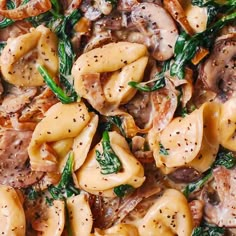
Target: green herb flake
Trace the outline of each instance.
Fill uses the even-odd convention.
[[[121,197],[119,198],[123,197],[133,191],[134,189],[131,185],[125,184],[126,185],[121,185],[114,188],[114,190],[113,190],[117,197]]]
[[[217,226],[216,225],[212,225],[205,222],[201,226],[194,228],[193,232],[192,232],[191,236],[221,236],[225,235],[225,229]]]
[[[160,150],[159,148],[159,154],[167,156],[168,154],[169,156],[168,150],[163,146],[164,145],[159,142],[159,146]]]

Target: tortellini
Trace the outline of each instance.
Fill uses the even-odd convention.
[[[181,0],[180,2],[183,7],[188,21],[194,32],[201,32],[205,30],[207,26],[207,7],[201,7],[194,5],[192,5],[190,0]]]
[[[137,188],[141,186],[145,179],[143,166],[139,162],[132,154],[129,149],[129,147],[124,137],[117,133],[118,132],[112,131],[114,132],[109,132],[110,142],[112,148],[120,160],[122,164],[122,171],[115,173],[105,175],[101,174],[101,170],[99,164],[96,159],[96,149],[102,154],[102,145],[100,141],[89,153],[84,163],[80,169],[76,173],[77,178],[79,187],[84,190],[92,194],[105,196],[106,197],[114,197],[115,195],[112,188],[122,185],[126,184],[130,185],[135,188]]]
[[[172,120],[155,141],[151,145],[154,151],[154,157],[156,161],[156,165],[166,171],[171,171],[172,168],[189,165],[193,167],[199,171],[203,172],[208,169],[215,159],[219,146],[219,129],[220,107],[219,103],[206,103],[185,117],[178,117]]]
[[[79,134],[86,126],[90,122],[91,117],[84,103],[80,102],[78,103],[66,104],[58,103],[53,106],[47,111],[46,115],[37,125],[33,133],[32,138],[30,144],[28,148],[28,152],[30,159],[31,166],[33,170],[48,171],[57,171],[57,156],[50,143],[69,138],[73,138],[79,135]]]
[[[125,42],[121,42],[117,43],[111,43],[99,48],[94,49],[80,56],[75,63],[72,69],[72,74],[75,79],[74,83],[76,91],[83,97],[88,100],[91,105],[101,113],[105,114],[109,103],[109,107],[117,108],[120,104],[125,103],[131,99],[135,95],[136,89],[134,89],[130,86],[128,86],[128,82],[133,81],[138,82],[142,80],[145,68],[148,60],[146,47],[140,44]],[[103,77],[101,73],[107,73]]]
[[[90,149],[91,144],[94,136],[97,129],[98,123],[98,116],[96,115],[92,115],[92,117],[88,124],[84,128],[80,133],[79,135],[74,138],[72,149],[74,153],[74,160],[75,158],[74,165],[74,169],[75,171],[81,167],[85,160]]]
[[[52,235],[57,236],[61,236],[64,229],[65,223],[65,204],[63,200],[54,200],[52,206],[48,207],[44,214],[42,218],[41,217],[34,222],[33,221],[32,226],[35,230],[40,232],[40,234],[38,235],[47,236]]]
[[[177,190],[173,189],[167,189],[164,193],[151,207],[146,214],[143,219],[139,222],[139,226],[138,228],[140,236],[154,236],[158,235],[173,236],[177,235],[180,236],[190,236],[192,232],[193,228],[193,221],[189,206],[187,200],[183,194]]]
[[[231,98],[231,99],[224,103],[221,107],[221,111],[220,128],[220,142],[222,146],[230,150],[235,151],[236,151],[236,98]]]
[[[122,236],[139,236],[139,235],[138,231],[136,227],[130,224],[126,224],[120,223],[122,224],[118,224],[114,226],[113,226],[110,228],[103,230],[96,228],[95,229],[94,236],[113,236],[117,235]]]
[[[27,87],[32,86],[40,86],[44,84],[43,78],[38,71],[37,68],[39,65],[43,65],[49,72],[52,77],[56,75],[59,66],[57,52],[57,39],[55,34],[49,29],[41,25],[34,29],[29,33],[13,38],[9,39],[6,46],[3,50],[1,54],[0,61],[1,71],[4,79],[8,82],[15,85]]]
[[[66,202],[67,204],[68,213],[70,221],[70,226],[72,233],[73,236],[89,236],[91,232],[93,223],[93,219],[91,210],[89,204],[87,195],[82,194],[80,195],[79,195],[68,198]]]
[[[2,235],[14,236],[15,235],[20,236],[24,236],[26,231],[26,223],[24,210],[20,199],[15,189],[9,186],[5,186],[1,185],[0,188],[0,231]]]
[[[84,162],[90,149],[91,144],[94,136],[97,129],[98,123],[98,116],[93,114],[94,113],[90,113],[91,119],[83,129],[76,137],[72,138],[68,138],[54,142],[51,146],[55,151],[56,152],[59,159],[58,158],[59,169],[61,173],[63,169],[67,159],[67,155],[72,148],[74,159],[74,163],[73,167],[74,171],[75,171],[81,167],[81,166]]]

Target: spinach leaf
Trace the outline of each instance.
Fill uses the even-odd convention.
[[[121,198],[122,197],[123,197],[135,189],[130,185],[126,184],[125,185],[121,185],[114,188],[114,190],[113,190],[116,195],[117,196]]]
[[[168,150],[163,146],[164,145],[159,142],[159,146],[160,150],[159,148],[159,154],[167,156],[165,155],[169,155]]]
[[[209,170],[206,171],[203,175],[203,177],[195,182],[189,184],[184,188],[183,193],[187,198],[193,192],[198,190],[206,184],[206,183],[212,176],[212,170],[218,166],[223,166],[228,169],[230,169],[236,166],[236,159],[233,154],[232,152],[229,152],[225,150],[221,150],[223,151],[218,152],[216,159]]]
[[[60,19],[58,19],[51,24],[51,27],[54,32],[58,35],[59,39],[58,50],[59,60],[60,68],[59,66],[60,80],[61,84],[62,84],[66,91],[66,93],[70,95],[75,100],[77,100],[78,96],[74,89],[73,85],[69,82],[68,77],[70,76],[75,56],[70,39],[70,33],[72,28],[77,21],[81,18],[81,14],[79,10],[76,9],[69,15],[64,18]]]
[[[57,15],[59,15],[61,12],[62,7],[61,6],[60,2],[57,0],[51,0],[52,5],[52,9],[51,12],[53,9],[53,13]]]
[[[40,73],[43,78],[45,82],[48,86],[53,92],[60,101],[65,104],[75,102],[77,100],[77,96],[72,96],[65,94],[65,93],[55,82],[51,77],[47,71],[44,67],[40,65],[38,68],[39,73]]]
[[[6,18],[3,18],[0,22],[0,29],[5,28],[9,26],[14,23],[14,21],[10,19]],[[7,9],[14,9],[16,6],[14,1],[10,0],[11,1],[7,1]]]
[[[228,169],[229,169],[233,168],[236,164],[236,159],[233,154],[232,152],[224,151],[220,151],[217,155],[217,157],[215,161],[212,166],[212,168],[219,166],[223,166],[227,168]]]
[[[193,0],[191,1],[192,5],[195,5],[200,7],[204,7],[210,5],[215,5],[219,7],[222,6],[236,6],[236,1],[234,0],[219,1],[213,0]]]
[[[219,30],[223,28],[227,23],[235,19],[236,17],[236,12],[234,12],[230,14],[223,17],[210,27],[205,30],[205,31],[198,33],[191,37],[190,36],[186,36],[186,32],[182,32],[178,38],[175,47],[175,51],[174,62],[170,67],[170,72],[171,76],[176,76],[180,79],[183,79],[185,75],[185,67],[187,63],[189,63],[196,53],[199,48],[199,47],[210,48],[210,47],[213,43],[215,37]]]
[[[209,224],[205,222],[205,223],[201,224],[203,225],[195,228],[194,229],[191,235],[192,236],[221,236],[225,235],[225,231],[224,228],[219,227],[214,225]]]
[[[33,187],[30,187],[25,189],[25,193],[28,199],[31,200],[36,200],[38,197],[40,193],[36,191]]]
[[[101,169],[101,174],[107,175],[106,174],[116,173],[120,171],[122,167],[122,165],[118,157],[114,152],[110,144],[110,140],[108,131],[104,131],[103,133],[102,140],[103,153],[101,154],[97,149],[96,152],[96,159],[100,165]]]
[[[108,121],[112,124],[116,126],[120,131],[122,135],[122,136],[126,137],[125,131],[124,130],[122,126],[122,122],[120,118],[121,117],[115,116],[109,116],[111,117],[107,117]]]
[[[76,188],[74,184],[72,176],[73,168],[74,157],[72,151],[69,155],[68,159],[62,173],[61,179],[58,185],[56,186],[51,185],[48,189],[51,195],[54,200],[59,199],[65,199],[65,197],[69,197],[73,195],[77,195],[80,193],[79,189]]]
[[[190,194],[196,191],[197,191],[206,184],[208,180],[212,177],[212,169],[211,169],[207,171],[206,171],[201,179],[200,179],[195,182],[189,184],[184,188],[183,193],[187,198],[188,198]]]
[[[170,61],[168,61],[164,62],[164,63],[161,71],[155,75],[155,79],[150,81],[144,82],[138,83],[140,82],[131,81],[127,84],[130,85],[132,87],[133,87],[140,91],[146,92],[150,92],[155,91],[164,87],[165,87],[166,83],[165,82],[165,73],[170,67]],[[154,82],[154,85],[151,87],[150,88],[147,84],[151,83]]]
[[[0,42],[0,55],[2,51],[6,45],[6,42]]]
[[[56,89],[52,90],[63,103],[70,103],[75,101],[79,98],[75,90],[74,91],[73,83],[71,83],[69,79],[71,76],[71,71],[73,64],[75,56],[72,46],[70,37],[73,31],[73,26],[78,22],[82,15],[78,9],[74,10],[70,15],[65,16],[60,14],[61,8],[60,4],[57,0],[53,0],[52,4],[53,6],[53,11],[49,11],[38,16],[29,18],[28,19],[34,26],[38,26],[40,24],[44,24],[48,27],[57,35],[59,40],[58,45],[59,66],[60,82],[63,88],[70,99],[64,97],[64,93],[62,89],[57,89],[53,86]]]

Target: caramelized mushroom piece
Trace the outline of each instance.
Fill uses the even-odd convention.
[[[235,68],[236,60],[236,34],[228,34],[217,39],[212,52],[209,57],[202,66],[200,70],[200,78],[208,89],[216,93],[217,93],[217,97],[220,101],[225,102],[230,98],[236,95],[236,72]]]
[[[219,202],[217,205],[211,203],[209,198],[208,198],[204,195],[205,204],[205,208],[204,208],[206,219],[212,223],[217,225],[220,227],[236,227],[236,200],[235,196],[236,180],[236,170],[234,169],[229,170],[222,166],[215,169],[214,169],[213,173],[215,185],[215,189],[217,192],[219,200]]]
[[[177,183],[189,183],[193,182],[197,180],[201,177],[201,175],[198,171],[191,167],[180,167],[170,174],[168,176],[170,179]]]
[[[141,33],[148,36],[153,43],[153,47],[149,49],[152,51],[152,55],[155,59],[160,61],[164,61],[172,57],[174,52],[174,47],[176,40],[178,36],[178,31],[174,21],[167,11],[162,7],[156,4],[152,3],[142,3],[133,7],[131,15],[131,19],[133,23]]]

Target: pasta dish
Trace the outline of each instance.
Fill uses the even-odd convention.
[[[33,235],[58,236],[205,236],[236,235],[236,52],[236,0],[230,0],[30,0],[1,0],[0,6],[0,235],[15,236]]]

